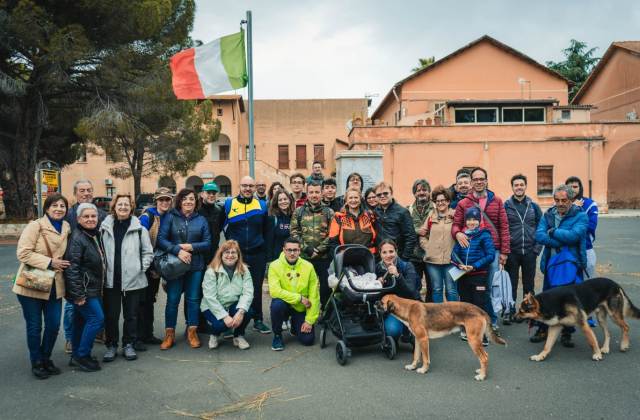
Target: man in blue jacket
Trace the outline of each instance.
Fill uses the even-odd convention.
[[[584,190],[582,182],[579,177],[573,176],[567,179],[565,183],[574,190],[575,195],[573,203],[582,209],[586,213],[588,220],[588,224],[586,242],[586,255],[587,259],[585,272],[589,279],[595,276],[596,258],[596,254],[592,243],[595,242],[596,236],[595,236],[598,220],[598,207],[596,202],[590,198],[584,196]]]
[[[511,179],[511,183],[513,194],[504,204],[509,226],[511,250],[504,268],[508,272],[512,286],[512,297],[516,302],[519,275],[522,271],[522,280],[523,296],[534,291],[534,283],[537,257],[541,250],[542,246],[536,243],[535,236],[537,227],[542,217],[542,212],[539,206],[526,195],[527,179],[524,174],[516,174]],[[513,313],[508,314],[504,314],[503,324],[508,325],[513,321]]]
[[[545,213],[538,226],[536,233],[536,241],[544,246],[540,266],[542,272],[545,276],[543,291],[550,288],[546,274],[548,262],[552,256],[566,246],[575,257],[578,265],[578,282],[582,282],[582,272],[586,267],[586,242],[588,221],[586,213],[573,203],[575,195],[573,189],[564,184],[555,187],[553,195],[555,206],[551,208]],[[566,347],[575,347],[570,335],[576,330],[572,327],[564,327],[561,336],[561,344]],[[531,342],[541,342],[546,340],[547,330],[547,325],[542,324],[530,339]]]
[[[254,178],[247,176],[240,180],[240,195],[226,199],[224,209],[224,228],[225,238],[235,240],[239,243],[245,263],[249,266],[254,288],[254,297],[251,305],[254,313],[254,330],[264,334],[269,334],[272,330],[263,322],[262,299],[262,288],[267,260],[265,245],[265,237],[269,228],[266,202],[255,198],[254,194],[256,186]]]

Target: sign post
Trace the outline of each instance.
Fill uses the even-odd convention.
[[[49,161],[42,161],[37,164],[35,177],[36,179],[36,200],[38,217],[43,217],[43,204],[47,197],[52,194],[61,192],[61,174],[60,167],[55,162]]]

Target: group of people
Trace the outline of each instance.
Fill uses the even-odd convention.
[[[328,282],[333,254],[340,245],[357,244],[367,247],[376,257],[376,276],[382,280],[395,278],[395,293],[405,298],[435,302],[463,300],[478,305],[490,314],[493,328],[498,330],[498,314],[494,313],[488,297],[490,281],[498,270],[505,269],[511,277],[514,301],[520,276],[524,293],[533,292],[536,259],[544,246],[541,269],[544,274],[548,260],[563,247],[572,252],[588,277],[595,273],[594,245],[598,206],[584,195],[581,181],[573,176],[553,191],[555,205],[545,213],[526,193],[527,177],[520,174],[511,179],[513,195],[504,202],[488,189],[488,173],[482,168],[458,171],[453,186],[432,188],[426,179],[416,180],[411,187],[415,200],[406,208],[393,199],[393,186],[383,181],[365,191],[362,175],[354,172],[347,177],[344,195],[338,197],[336,179],[323,177],[321,162],[314,162],[311,176],[295,173],[289,179],[290,192],[279,181],[270,185],[247,176],[241,179],[239,194],[218,204],[218,186],[213,182],[205,184],[200,192],[184,188],[174,195],[168,188],[159,187],[154,196],[155,204],[136,217],[134,200],[127,194],[115,195],[108,215],[92,204],[93,186],[85,179],[74,183],[75,203],[72,207],[60,193],[48,196],[44,204],[44,216],[28,224],[18,242],[17,257],[22,264],[15,279],[32,268],[53,272],[50,288],[36,290],[16,280],[13,290],[18,296],[26,322],[28,345],[33,375],[42,379],[61,373],[51,360],[64,306],[65,350],[71,354],[70,364],[90,373],[101,369],[100,361],[91,354],[96,338],[104,341],[103,363],[113,362],[120,353],[127,360],[134,360],[152,344],[164,351],[175,346],[180,301],[184,295],[185,340],[191,348],[201,347],[199,334],[209,334],[208,348],[215,349],[228,338],[239,349],[250,348],[245,331],[253,320],[253,330],[263,334],[273,333],[272,350],[284,350],[283,330],[288,329],[301,345],[314,345],[315,330],[332,292]],[[176,257],[188,268],[174,279],[163,276],[154,260],[165,255]],[[161,284],[166,293],[164,337],[154,336],[154,306]],[[410,333],[394,315],[385,316],[385,332],[396,339],[410,338]],[[271,328],[264,320],[263,283],[266,278],[269,287]],[[546,336],[542,325],[530,339],[539,342]],[[562,343],[572,347],[570,329],[563,332]],[[502,322],[509,325],[514,313],[504,313]],[[463,272],[463,276],[452,276],[453,267]],[[121,312],[123,320],[121,338],[119,329]]]

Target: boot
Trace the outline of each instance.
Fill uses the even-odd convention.
[[[165,336],[160,346],[161,351],[162,350],[166,350],[170,348],[174,345],[175,339],[175,329],[173,328],[166,328],[165,332]]]
[[[187,339],[189,343],[189,345],[193,348],[199,348],[201,345],[199,338],[197,334],[197,326],[192,326],[188,327],[188,335]]]

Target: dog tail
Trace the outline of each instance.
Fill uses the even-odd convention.
[[[623,298],[623,313],[625,317],[629,317],[637,319],[640,319],[640,311],[631,301],[626,294],[622,288],[620,288],[620,292]]]
[[[493,343],[498,344],[505,345],[506,347],[507,343],[506,340],[505,340],[501,337],[495,333],[495,332],[491,326],[492,325],[490,317],[485,313],[485,319],[486,323],[485,328],[485,332]]]

